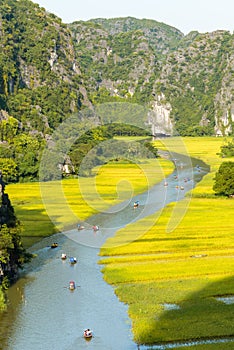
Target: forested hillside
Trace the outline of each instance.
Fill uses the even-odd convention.
[[[147,105],[149,109],[153,111],[153,123],[163,130],[163,125],[168,124],[168,117],[172,123],[169,131],[164,129],[164,133],[186,135],[227,135],[233,133],[234,109],[233,93],[234,89],[234,73],[233,69],[234,47],[233,35],[226,31],[217,30],[211,33],[204,33],[192,32],[185,36],[178,30],[165,24],[150,20],[139,20],[129,17],[130,18],[102,19],[94,19],[87,22],[75,22],[69,26],[72,32],[76,51],[78,55],[82,72],[85,76],[86,86],[91,100],[94,104],[106,101],[128,101]]]
[[[77,113],[88,108],[94,110],[95,106],[107,102],[122,102],[140,105],[148,110],[148,121],[151,126],[153,134],[182,135],[223,135],[233,134],[234,106],[233,96],[234,84],[234,52],[233,34],[226,31],[218,31],[203,34],[192,32],[185,36],[177,29],[160,22],[145,19],[141,20],[133,18],[96,19],[65,24],[57,17],[29,0],[0,0],[0,7],[0,115],[0,166],[6,181],[21,181],[37,179],[42,150],[51,140],[51,134],[69,116]],[[79,165],[79,154],[84,154],[84,146],[77,146],[69,155],[75,163],[75,170]],[[95,124],[101,126],[104,122],[98,115]],[[110,129],[108,133],[108,138],[112,137],[117,130]],[[85,138],[85,143],[89,142],[90,136]],[[102,134],[106,136],[106,130],[101,130]]]

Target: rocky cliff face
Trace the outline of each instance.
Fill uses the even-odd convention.
[[[157,136],[172,136],[173,134],[173,126],[172,121],[170,115],[172,109],[170,104],[169,103],[165,103],[164,98],[165,100],[165,96],[163,94],[157,96],[157,100],[152,103],[152,106],[148,114],[148,119],[150,126],[151,124],[152,135]]]
[[[152,128],[157,132],[160,124],[160,133],[176,132],[182,135],[207,134],[226,135],[233,132],[232,118],[233,104],[233,35],[226,31],[216,31],[212,33],[199,34],[197,31],[185,36],[174,28],[159,23],[155,21],[139,20],[130,17],[107,20],[103,19],[95,19],[88,22],[76,22],[70,26],[81,63],[81,71],[87,77],[86,84],[90,99],[95,103],[101,103],[105,101],[127,101],[147,105],[154,115]],[[161,100],[159,105],[158,96],[164,96]]]
[[[63,24],[59,18],[47,12],[36,4],[28,0],[15,1],[11,0],[3,0],[0,4],[0,44],[2,48],[0,56],[0,108],[6,111],[20,121],[27,132],[39,132],[43,135],[48,133],[70,114],[78,111],[81,105],[90,105],[82,78],[79,65],[70,32],[67,26]]]

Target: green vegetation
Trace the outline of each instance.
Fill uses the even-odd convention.
[[[1,88],[0,97],[0,107],[22,123],[20,128],[27,132],[34,130],[38,132],[47,133],[61,122],[68,114],[77,110],[77,101],[79,97],[78,77],[72,77],[70,70],[73,60],[70,42],[70,34],[66,27],[62,25],[61,20],[52,14],[46,13],[45,9],[41,8],[36,4],[28,0],[17,1],[9,0],[1,1],[0,7],[2,26],[2,33],[0,41],[3,48],[0,57],[0,84]],[[70,83],[61,77],[60,69],[51,69],[56,66],[59,67],[63,66],[63,76],[70,76]]]
[[[75,48],[81,63],[81,71],[88,82],[87,89],[90,100],[95,104],[100,104],[106,102],[132,102],[146,105],[151,109],[152,103],[158,100],[160,95],[160,104],[167,109],[169,102],[172,109],[170,116],[174,122],[174,135],[187,136],[213,136],[217,128],[224,136],[232,133],[231,109],[232,102],[230,96],[233,92],[232,82],[233,74],[231,67],[229,69],[229,60],[233,52],[233,35],[226,31],[217,31],[213,33],[200,34],[195,31],[184,37],[180,32],[161,23],[145,19],[141,20],[130,17],[126,18],[102,19],[94,19],[88,22],[75,22],[69,26],[72,32]],[[221,118],[228,115],[228,123],[224,124]],[[218,94],[222,90],[225,94]]]
[[[60,181],[48,182],[42,184],[36,183],[20,183],[8,185],[8,191],[17,216],[23,226],[22,239],[23,243],[27,247],[47,236],[51,235],[57,231],[66,229],[77,223],[77,219],[84,220],[95,213],[121,201],[146,190],[172,172],[173,168],[171,163],[162,159],[150,159],[146,160],[142,160],[139,164],[135,164],[124,161],[113,162],[98,167],[94,170],[97,175],[95,177],[87,178],[82,177]],[[51,199],[45,208],[42,200]],[[41,192],[45,194],[46,198],[41,197]],[[63,195],[57,190],[61,188]]]
[[[218,31],[212,34],[201,34],[194,32],[185,37],[180,31],[165,24],[145,19],[141,20],[133,18],[97,19],[88,22],[78,21],[68,25],[63,24],[60,19],[28,0],[15,1],[11,0],[3,0],[0,4],[2,31],[0,43],[3,49],[0,56],[0,162],[6,181],[38,181],[38,169],[44,147],[49,144],[51,135],[59,125],[73,115],[82,123],[80,113],[89,108],[93,111],[93,108],[110,101],[114,106],[120,102],[141,106],[148,112],[157,101],[162,108],[171,109],[170,116],[175,125],[174,134],[197,136],[213,135],[217,127],[222,134],[232,133],[231,111],[233,90],[232,86],[233,74],[230,62],[233,54],[232,35],[226,31]],[[70,168],[77,172],[82,156],[96,145],[97,132],[93,132],[77,142],[70,151],[72,164]],[[114,130],[110,127],[103,131],[104,140],[120,132],[135,134],[134,128],[128,126],[125,131],[116,126]],[[84,175],[89,175],[93,166],[102,164],[101,157],[96,155],[88,159],[89,167],[84,170]],[[96,126],[105,124],[103,117],[100,121],[98,114],[87,116],[87,120],[92,120]],[[148,113],[141,116],[142,124],[146,125]],[[228,118],[225,127],[221,119],[224,115]],[[134,111],[131,115],[133,122],[136,114]],[[109,118],[108,112],[104,118]],[[120,123],[125,124],[124,118]]]
[[[223,146],[222,144],[220,153],[221,157],[225,158],[226,157],[234,157],[234,139],[231,140],[233,141],[227,141]]]
[[[214,178],[215,182],[213,188],[216,193],[220,195],[229,196],[233,196],[234,194],[234,162],[224,162],[221,164],[219,169]]]
[[[8,196],[4,191],[6,186],[0,177],[0,189],[1,187],[0,196],[0,258],[0,310],[4,310],[6,306],[5,299],[5,295],[4,291],[9,287],[10,283],[16,279],[18,275],[18,269],[23,267],[24,263],[29,261],[31,257],[31,254],[27,253],[22,245],[21,238],[21,228],[20,224],[17,219],[15,213]]]
[[[234,309],[233,304],[227,305],[215,298],[219,296],[233,296],[234,285],[232,256],[234,251],[231,233],[233,225],[232,211],[233,205],[232,199],[216,198],[212,189],[214,175],[223,160],[216,155],[223,141],[216,138],[185,138],[184,142],[187,150],[190,155],[201,159],[211,166],[211,170],[192,192],[192,199],[186,198],[179,203],[181,208],[189,204],[187,211],[175,229],[169,233],[168,226],[173,216],[174,203],[167,206],[161,213],[152,215],[117,232],[115,236],[106,242],[100,253],[103,258],[99,261],[103,266],[104,279],[114,286],[116,293],[120,300],[129,305],[129,314],[132,319],[133,325],[134,338],[137,343],[150,344],[203,339],[228,336],[233,334],[233,319],[231,315]],[[173,145],[173,138],[164,142],[164,148],[170,150]],[[219,349],[218,345],[208,345],[213,349]],[[156,141],[156,147],[160,149],[160,143]],[[208,349],[200,345],[199,349]]]

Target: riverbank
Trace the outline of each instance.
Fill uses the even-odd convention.
[[[110,238],[101,250],[104,278],[108,283],[112,284],[119,299],[129,306],[129,315],[133,323],[134,340],[139,344],[172,344],[179,341],[184,342],[194,339],[208,339],[228,337],[234,334],[233,317],[234,304],[226,304],[217,299],[218,296],[233,296],[234,286],[233,271],[234,265],[233,258],[234,250],[232,243],[233,219],[232,215],[233,207],[233,200],[215,197],[212,189],[214,174],[223,160],[217,154],[223,141],[216,138],[185,138],[184,142],[191,157],[200,158],[210,166],[211,170],[192,192],[192,198],[187,197],[180,202],[182,207],[188,205],[188,209],[178,225],[172,232],[168,232],[168,223],[172,216],[176,204],[169,204],[163,211],[157,219],[154,214],[117,232],[114,238]],[[137,229],[145,228],[151,225],[150,229],[133,242],[126,245],[118,245],[119,240],[124,242],[125,237],[130,235]],[[173,143],[172,139],[164,140],[163,149],[171,149]],[[207,344],[199,345],[200,350],[207,350]],[[209,347],[213,349],[219,348],[217,344]],[[195,167],[195,173],[203,170]],[[160,147],[160,143],[156,143],[156,147]]]
[[[135,349],[136,345],[132,340],[131,325],[126,313],[126,305],[120,303],[111,287],[103,280],[100,268],[97,263],[99,248],[95,248],[89,245],[92,240],[101,244],[108,234],[112,235],[117,224],[124,226],[132,220],[137,220],[138,216],[130,201],[125,201],[124,207],[117,205],[120,215],[116,212],[117,208],[107,216],[102,212],[95,217],[100,225],[100,230],[96,233],[86,224],[84,230],[77,232],[77,228],[45,239],[31,248],[36,257],[26,269],[26,274],[9,290],[10,298],[10,310],[15,310],[7,315],[4,322],[7,326],[8,340],[8,350],[25,349],[41,349],[42,345],[47,348],[54,348],[55,344],[59,344],[60,348],[68,349],[71,344],[80,349],[86,349],[87,345],[82,336],[82,328],[87,325],[95,331],[95,336],[90,345],[90,349]],[[61,252],[66,252],[67,256],[78,256],[78,263],[72,266],[66,261],[61,260]],[[72,293],[65,287],[70,280],[76,280],[78,289]],[[51,249],[50,245],[55,239],[58,244],[58,249]],[[61,319],[66,313],[66,322],[63,322],[63,330],[61,334]],[[154,186],[151,190],[154,201],[156,197],[154,193],[158,193]],[[87,245],[79,243],[84,235]],[[137,195],[142,204],[145,195]],[[56,308],[56,302],[62,307]],[[2,335],[6,339],[6,330]],[[19,305],[15,302],[20,298]],[[18,305],[13,308],[13,303]],[[55,302],[51,302],[52,298]]]
[[[53,206],[49,208],[45,206],[44,199],[41,194],[40,183],[36,182],[26,183],[8,184],[6,189],[17,217],[20,221],[22,225],[22,242],[24,247],[28,248],[45,238],[57,233],[76,226],[78,219],[85,220],[98,212],[107,208],[124,200],[129,196],[143,192],[161,180],[173,171],[173,164],[167,160],[161,159],[147,159],[135,164],[123,162],[113,163],[100,167],[94,169],[94,177],[90,178],[66,179],[59,182],[50,182],[46,183],[47,196],[50,192],[53,199]],[[0,310],[5,310],[6,306],[4,293],[0,288]],[[64,193],[64,198],[59,198],[59,195],[56,191],[56,187],[62,185]],[[75,221],[73,216],[68,214],[64,207],[66,201],[73,214],[75,214]],[[56,218],[52,222],[52,217]]]
[[[94,169],[95,176],[90,178],[78,178],[68,179],[46,183],[46,195],[53,199],[52,205],[45,207],[44,199],[41,195],[40,183],[26,183],[8,184],[7,190],[17,217],[23,225],[22,240],[25,247],[29,247],[38,242],[42,239],[56,233],[76,226],[78,218],[81,220],[85,220],[93,215],[133,196],[145,191],[164,178],[173,171],[174,167],[172,163],[164,159],[147,159],[135,164],[117,162],[108,164]],[[60,198],[56,190],[57,186],[61,186],[64,194],[64,198]],[[64,208],[67,204],[70,209],[69,214]]]

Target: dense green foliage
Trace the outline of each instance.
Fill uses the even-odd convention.
[[[121,136],[128,135],[126,136],[141,135],[148,136],[147,131],[130,125],[119,124],[111,124],[96,128],[84,134],[73,144],[69,155],[73,164],[75,173],[81,176],[88,176],[92,175],[92,169],[96,166],[104,164],[113,159],[117,160],[124,159],[138,163],[140,159],[158,157],[157,150],[150,142],[139,142],[129,143],[129,142],[113,140],[113,136],[118,136],[121,131]]]
[[[215,175],[214,181],[215,180],[213,188],[216,193],[220,195],[229,196],[233,196],[234,194],[234,162],[228,161],[230,162],[223,162],[220,166],[218,171]]]
[[[73,36],[73,38],[83,75],[88,84],[86,84],[90,100],[95,104],[99,104],[105,102],[126,102],[126,99],[135,103],[144,103],[149,102],[152,91],[155,78],[159,75],[157,58],[144,35],[142,31],[136,30],[121,32],[110,35],[101,27],[95,24],[80,22],[76,22],[70,26]],[[136,90],[131,98],[131,89]]]
[[[74,114],[78,114],[82,111],[109,102],[114,104],[122,102],[143,107],[148,111],[152,111],[152,106],[158,105],[155,114],[159,118],[170,110],[170,118],[173,124],[174,134],[185,136],[202,136],[211,135],[215,132],[224,135],[232,132],[233,124],[231,118],[233,89],[232,85],[233,77],[232,61],[233,53],[233,35],[226,31],[219,31],[203,34],[193,32],[185,36],[177,29],[156,21],[132,18],[96,19],[86,22],[78,21],[68,25],[63,24],[59,18],[29,0],[1,0],[0,5],[1,20],[0,87],[0,164],[6,181],[23,181],[39,179],[39,165],[44,147],[50,143],[51,136],[61,123]],[[77,172],[83,156],[87,157],[89,151],[97,146],[96,136],[92,133],[76,143],[64,158],[72,158],[70,168]],[[108,138],[121,133],[142,135],[128,125],[122,131],[118,125],[107,130]],[[94,121],[89,115],[79,122],[101,125],[105,124],[111,112],[105,110],[106,116]],[[136,125],[135,121],[139,116],[134,108],[125,112],[131,115],[132,124]],[[140,116],[143,129],[147,123],[149,115],[145,112]],[[96,155],[95,160],[88,159],[90,166],[100,164],[100,155]],[[124,113],[119,121],[124,126],[125,120]],[[52,179],[48,171],[45,179]],[[167,122],[162,120],[160,128]]]
[[[102,19],[97,19],[87,22],[75,22],[70,25],[82,72],[89,83],[86,85],[90,99],[94,104],[106,102],[136,102],[140,104],[146,104],[150,109],[152,103],[160,98],[160,105],[166,108],[168,103],[172,106],[171,116],[174,124],[174,133],[183,136],[201,136],[214,135],[215,131],[223,135],[232,133],[232,124],[231,115],[233,87],[232,88],[233,73],[230,62],[233,54],[233,35],[226,31],[218,31],[211,33],[200,34],[196,32],[192,32],[184,37],[177,30],[154,21],[146,20],[139,20],[129,17],[130,18]],[[224,120],[228,115],[228,123]],[[161,45],[162,41],[166,47]]]
[[[147,19],[141,19],[141,20],[131,17],[127,17],[125,18],[121,18],[103,19],[105,18],[92,19],[91,22],[96,23],[102,26],[105,30],[113,35],[120,33],[125,33],[133,31],[141,31],[147,39],[154,51],[161,56],[163,55],[171,49],[175,49],[180,41],[183,37],[183,34],[179,30],[168,25],[164,23],[153,20]]]
[[[4,142],[0,144],[0,168],[6,182],[25,181],[38,179],[39,160],[45,144],[45,142],[39,134],[33,135],[35,136],[25,133],[18,133],[12,138],[12,130],[9,126],[6,133],[2,133],[2,137]],[[0,129],[3,124],[8,125],[4,119],[0,124]]]
[[[234,157],[234,139],[231,141],[227,141],[222,147],[221,145],[221,149],[220,153],[221,157],[225,158]]]
[[[18,269],[23,267],[23,264],[31,258],[31,254],[27,253],[23,247],[21,241],[21,228],[20,224],[17,219],[15,213],[8,196],[5,192],[5,184],[2,179],[2,175],[1,173],[0,182],[0,310],[4,308],[4,303],[5,299],[3,291],[9,287],[10,282],[14,280],[18,275]]]
[[[0,93],[0,104],[1,108],[6,110],[22,123],[22,128],[27,131],[35,129],[44,133],[49,131],[48,128],[54,128],[67,114],[72,112],[71,105],[76,106],[78,95],[78,84],[79,78],[73,77],[73,73],[69,71],[75,58],[69,52],[72,47],[70,43],[71,38],[68,31],[58,18],[51,14],[46,13],[44,9],[28,0],[24,0],[16,2],[11,0],[3,0],[0,5],[2,32],[0,42],[3,49],[0,55],[0,84],[1,88]],[[67,83],[70,78],[71,82]]]

